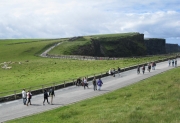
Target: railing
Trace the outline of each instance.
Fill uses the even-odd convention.
[[[32,86],[24,89],[26,89],[27,92],[27,90],[31,90],[32,94],[34,95],[43,93],[44,89],[48,89],[47,90],[51,87],[54,87],[55,90],[62,88],[64,88],[70,86],[75,85],[76,79],[72,79],[68,80],[56,82],[53,82],[49,83],[36,86]],[[22,93],[21,95],[22,89],[18,89],[16,90],[8,91],[4,92],[0,92],[0,102],[2,102],[18,99],[22,98]],[[79,78],[87,77],[87,80],[90,81],[92,80],[94,76],[97,78],[102,77],[109,76],[108,74],[108,70],[100,73],[96,73],[92,75],[89,75],[81,77]],[[128,66],[130,67],[121,68],[121,72],[122,72],[136,68],[137,68],[137,66],[147,65],[147,63],[148,62],[136,65]],[[168,60],[169,59],[176,58],[177,56],[176,57],[172,57],[161,59],[154,61],[157,63]],[[117,71],[116,72],[117,74]]]

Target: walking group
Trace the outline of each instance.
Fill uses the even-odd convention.
[[[168,63],[169,61],[169,66],[176,67],[177,67],[177,59],[169,59]]]
[[[82,78],[84,79],[78,78],[76,82],[76,86],[83,86],[84,88],[85,89],[90,87],[88,86],[89,84],[86,77]],[[95,76],[92,81],[94,91],[97,90],[101,90],[101,87],[103,83],[100,77],[97,81]],[[98,89],[97,87],[98,85]]]
[[[44,89],[44,98],[43,105],[45,105],[45,101],[47,101],[47,103],[53,105],[53,97],[55,97],[55,93],[53,88],[52,86],[49,90],[49,95],[46,89]],[[28,106],[29,104],[32,105],[31,101],[32,97],[32,95],[31,91],[27,91],[27,93],[24,88],[22,92],[23,104]],[[51,99],[51,103],[49,103],[48,98],[49,96]]]
[[[151,69],[154,70],[155,70],[156,64],[155,62],[150,62],[152,63],[148,63],[147,65],[147,69],[150,73]],[[144,74],[146,69],[145,65],[142,65],[142,68],[140,68],[140,66],[137,67],[137,74],[140,74],[140,69],[143,69],[142,70],[143,75]]]
[[[121,70],[119,66],[117,69],[117,72],[116,71],[114,67],[113,69],[111,68],[109,69],[108,74],[113,76],[114,78],[115,76],[115,74],[118,73],[119,77],[120,76],[120,72]]]

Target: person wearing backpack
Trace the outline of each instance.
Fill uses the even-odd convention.
[[[97,90],[97,86],[96,79],[95,76],[93,80],[92,83],[93,81],[94,91]]]
[[[28,101],[26,105],[28,106],[29,102],[31,106],[31,101],[32,95],[30,91],[27,92],[27,97]]]
[[[55,95],[53,87],[51,87],[51,89],[49,91],[49,95],[51,98],[51,105],[53,105],[53,95],[55,98]]]
[[[43,105],[46,105],[44,103],[46,99],[47,101],[47,103],[50,104],[48,100],[48,94],[46,90],[45,88],[44,93],[44,98]]]

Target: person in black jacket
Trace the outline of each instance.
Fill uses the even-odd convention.
[[[43,106],[46,99],[48,104],[49,104],[48,98],[48,94],[46,90],[45,88],[44,93],[44,97]]]
[[[53,95],[55,98],[55,95],[53,87],[51,87],[51,89],[49,91],[49,95],[51,98],[51,105],[53,105]]]
[[[94,91],[97,90],[97,84],[95,76],[93,80],[92,83],[93,81]]]

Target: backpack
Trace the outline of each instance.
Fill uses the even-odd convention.
[[[29,99],[33,98],[31,97],[33,96],[29,93],[28,97],[29,95]]]
[[[93,85],[96,85],[96,80],[93,80]]]
[[[54,95],[54,91],[55,90],[51,89],[50,88],[49,95]]]

